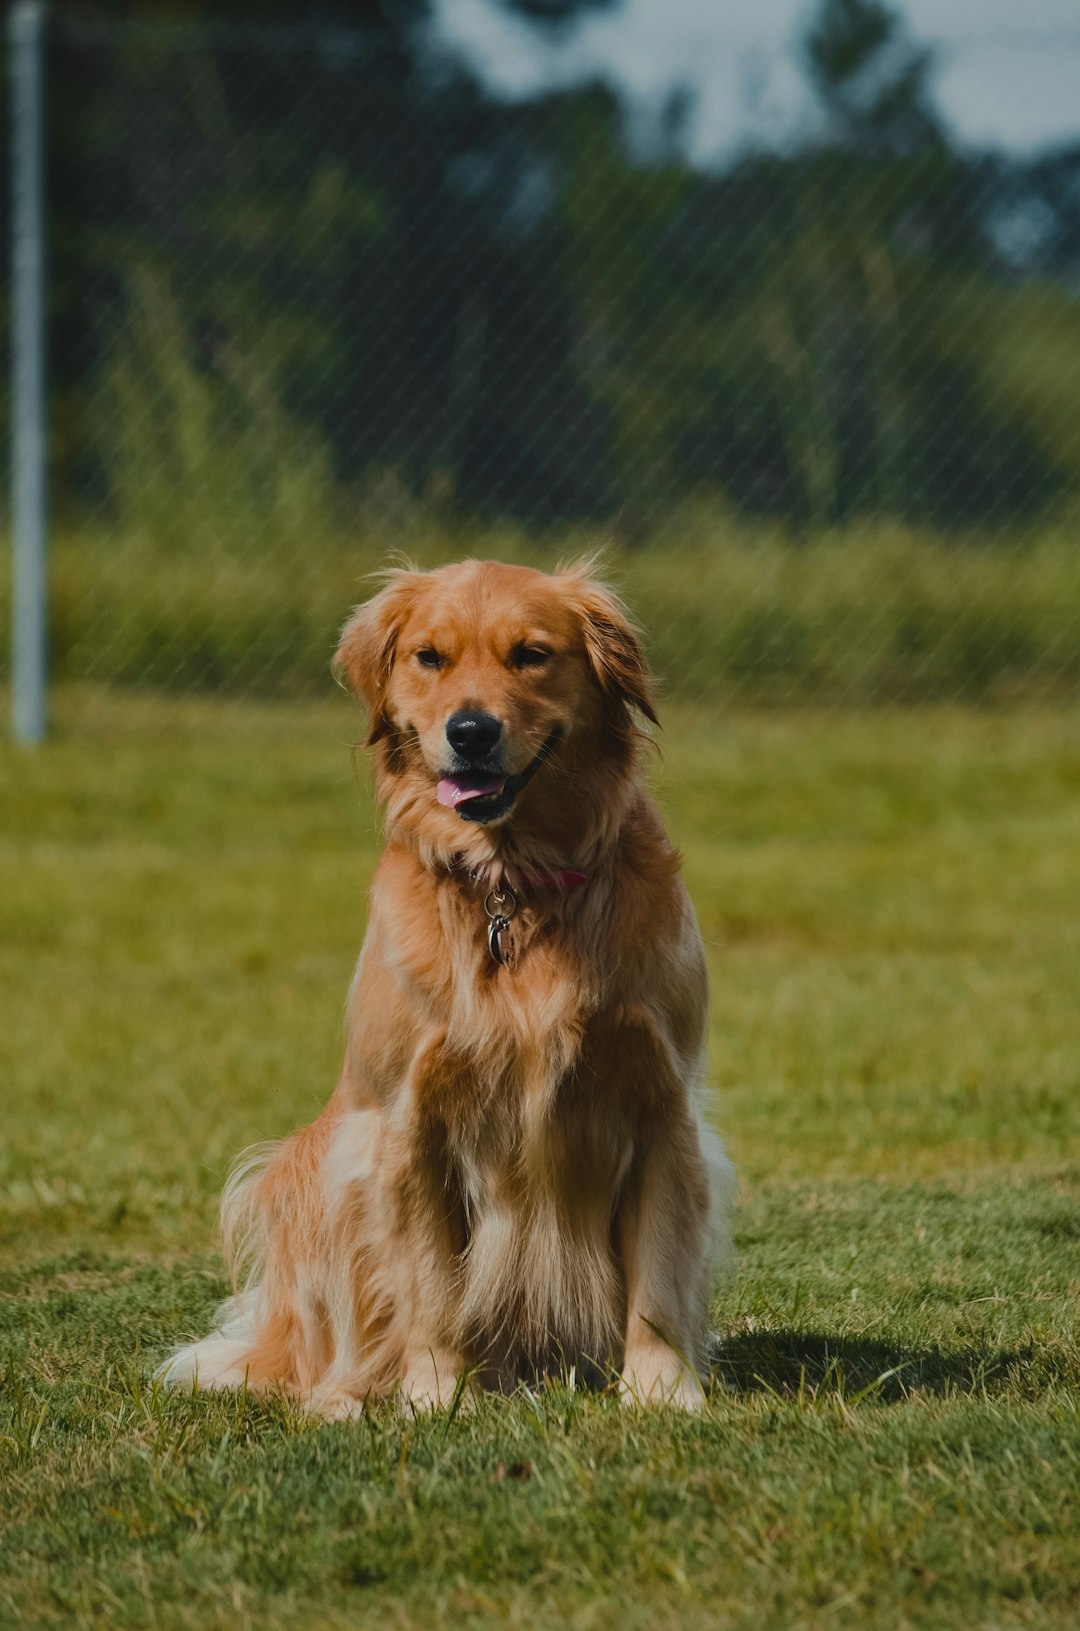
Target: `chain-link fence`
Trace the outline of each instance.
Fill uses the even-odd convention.
[[[348,28],[131,26],[53,16],[47,42],[50,395],[49,679],[74,719],[108,711],[117,692],[302,696],[325,690],[334,635],[366,572],[398,551],[426,565],[470,554],[549,564],[600,544],[650,633],[655,663],[675,696],[756,705],[1010,699],[1076,693],[1080,681],[1080,141],[1024,160],[959,150],[935,111],[929,61],[895,28],[851,63],[828,34],[860,8],[824,5],[798,56],[818,101],[819,122],[779,150],[746,149],[707,168],[687,160],[678,102],[644,131],[611,87],[596,83],[503,102],[432,41],[425,6],[416,3]]]

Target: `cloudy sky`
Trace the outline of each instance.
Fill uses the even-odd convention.
[[[782,137],[805,117],[806,95],[793,44],[814,7],[808,0],[625,0],[611,13],[591,19],[561,42],[545,43],[534,30],[508,20],[496,0],[441,0],[442,33],[461,47],[496,87],[510,94],[523,94],[549,83],[566,83],[600,71],[620,81],[646,108],[656,107],[673,84],[687,83],[697,94],[692,146],[699,160],[722,154],[747,136]],[[966,142],[1025,150],[1080,135],[1080,0],[928,0],[904,0],[897,6],[915,37],[938,48],[937,99],[958,138]]]

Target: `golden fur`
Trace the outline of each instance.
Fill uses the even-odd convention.
[[[581,566],[555,574],[470,560],[429,573],[397,570],[345,626],[335,665],[341,677],[369,705],[377,794],[385,813],[386,843],[372,886],[368,929],[348,999],[344,1070],[326,1109],[311,1126],[246,1156],[226,1187],[222,1210],[226,1252],[237,1288],[210,1337],[179,1350],[162,1369],[167,1382],[205,1387],[281,1386],[333,1417],[394,1393],[418,1407],[447,1401],[463,1376],[493,1388],[557,1366],[594,1380],[617,1373],[625,1399],[699,1403],[712,1263],[723,1242],[727,1162],[701,1117],[707,983],[700,936],[671,845],[641,780],[635,712],[655,721],[654,698],[639,641],[619,602]],[[481,710],[501,721],[504,771],[536,771],[501,820],[466,819],[435,796],[447,761],[446,721],[459,710]],[[489,954],[484,895],[506,884],[517,894],[515,966],[501,968]],[[566,868],[587,875],[580,888],[567,885]]]

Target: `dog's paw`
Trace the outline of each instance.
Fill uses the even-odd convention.
[[[459,1357],[449,1352],[427,1350],[412,1356],[406,1363],[398,1394],[402,1406],[417,1413],[449,1408],[456,1394],[463,1365]]]
[[[619,1380],[620,1400],[629,1407],[652,1406],[667,1406],[691,1412],[700,1410],[705,1402],[705,1394],[701,1381],[675,1350],[665,1344],[658,1342],[641,1352],[628,1356]]]
[[[622,1373],[619,1383],[619,1394],[622,1403],[629,1408],[667,1406],[689,1412],[700,1411],[705,1402],[705,1394],[701,1382],[693,1372],[684,1367],[679,1375],[673,1379],[663,1376],[644,1376],[638,1371]]]
[[[308,1413],[326,1421],[335,1422],[351,1421],[363,1415],[368,1401],[344,1388],[337,1387],[315,1388],[307,1402]]]

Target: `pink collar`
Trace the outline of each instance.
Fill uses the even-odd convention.
[[[544,870],[530,874],[523,874],[522,879],[524,888],[542,888],[569,889],[582,887],[589,881],[585,873],[572,869],[564,869],[559,871]]]
[[[521,880],[519,888],[523,890],[538,889],[567,890],[581,888],[588,883],[588,875],[580,870],[568,868],[557,870],[542,869],[535,872],[519,874]],[[497,892],[504,892],[511,887],[507,878],[504,874],[497,886]],[[470,871],[469,875],[475,883],[480,881],[478,871]]]

